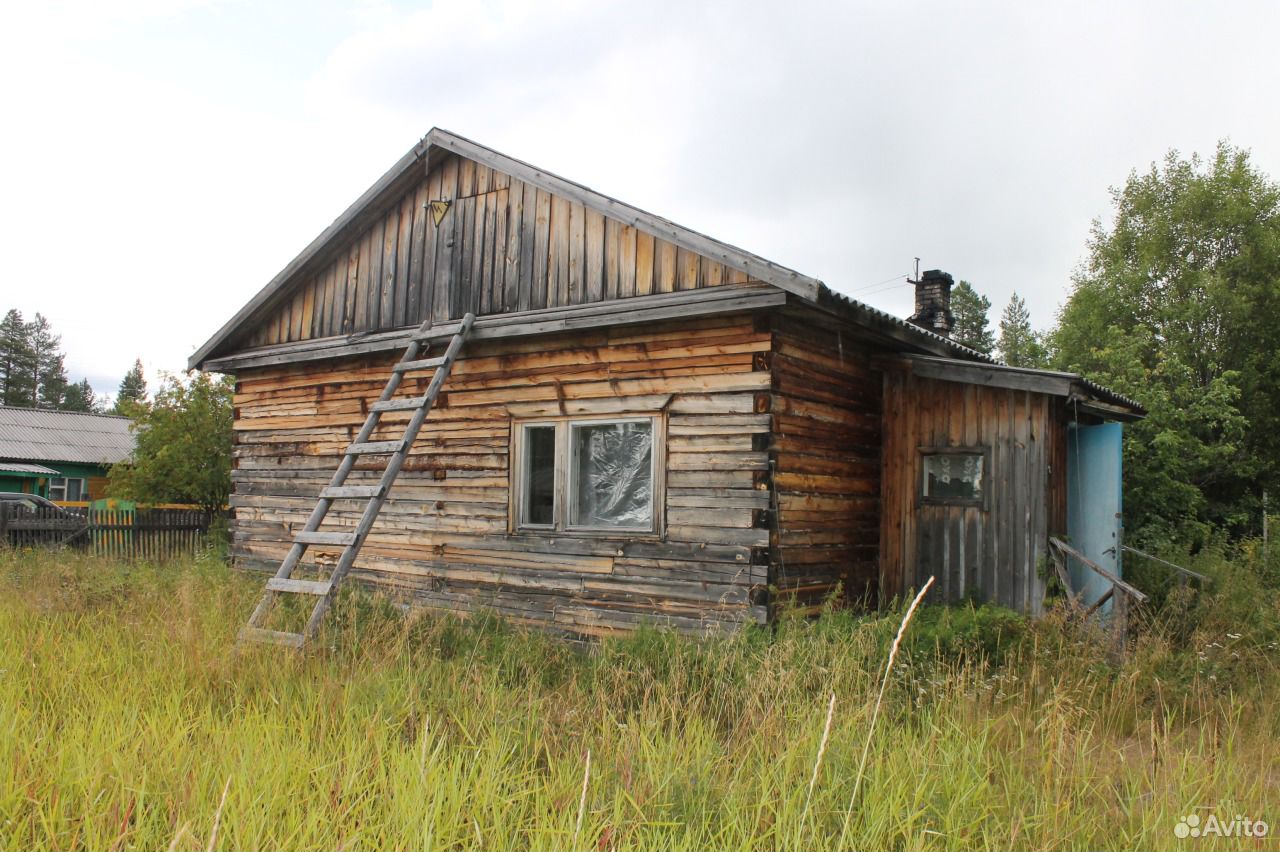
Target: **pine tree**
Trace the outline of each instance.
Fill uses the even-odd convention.
[[[1030,315],[1024,301],[1015,291],[1004,311],[999,325],[1000,333],[998,345],[1001,357],[1008,365],[1018,367],[1044,367],[1047,362],[1047,350],[1040,335],[1031,328]]]
[[[22,315],[17,309],[10,309],[0,323],[0,403],[7,406],[34,407],[36,396],[36,387],[34,379],[34,357],[30,345],[28,324],[23,321]]]
[[[990,300],[976,291],[969,282],[961,280],[951,292],[951,308],[954,319],[952,339],[959,343],[989,356],[995,348],[995,337],[989,326],[988,312],[991,306]]]
[[[142,403],[146,401],[147,395],[147,387],[140,359],[136,359],[133,367],[122,380],[117,393],[113,411],[117,414],[132,415],[132,408],[135,403]]]
[[[34,405],[41,408],[59,408],[68,384],[64,363],[65,357],[61,349],[61,337],[53,333],[47,318],[38,312],[27,327],[27,338],[31,353],[34,372],[32,381],[35,389]]]
[[[60,407],[62,410],[95,413],[100,411],[101,407],[96,398],[96,394],[86,378],[79,382],[70,384],[67,388]]]

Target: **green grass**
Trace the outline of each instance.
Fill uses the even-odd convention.
[[[0,553],[0,848],[195,849],[216,848],[577,849],[836,849],[887,650],[901,613],[860,620],[844,613],[703,643],[654,631],[582,649],[493,621],[401,614],[383,601],[350,594],[341,601],[316,649],[302,657],[267,648],[236,654],[231,641],[260,589],[260,578],[237,575],[215,561],[132,567],[66,555]],[[1229,594],[1186,601],[1175,625],[1153,619],[1124,663],[1112,664],[1105,639],[1051,618],[1035,624],[991,608],[922,611],[911,628],[880,718],[845,845],[858,848],[1280,849],[1280,683],[1274,634],[1280,615],[1274,593],[1262,590],[1253,624],[1221,636]],[[1266,840],[1174,838],[1178,817],[1193,812],[1266,819],[1274,827]],[[837,698],[830,736],[807,812],[805,800],[832,692]],[[577,828],[588,749],[591,757],[581,829]]]

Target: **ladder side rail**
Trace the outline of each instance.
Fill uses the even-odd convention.
[[[300,560],[306,546],[295,542],[274,576],[278,579],[287,579]],[[314,531],[319,528],[333,502],[333,498],[321,497],[303,527],[303,531]],[[353,468],[357,457],[345,454],[330,481],[330,486],[339,486],[343,484]],[[395,394],[403,380],[403,373],[393,372],[377,401],[387,401]],[[351,443],[364,443],[373,432],[377,424],[376,418],[367,418],[361,429]],[[417,341],[411,341],[402,360],[411,360],[417,357],[420,345]]]
[[[453,366],[474,320],[474,314],[468,313],[463,319],[461,327],[452,339],[446,351],[444,364],[436,370],[423,399],[423,405],[414,412],[406,429],[401,450],[393,454],[383,474],[381,495],[371,499],[362,516],[356,531],[357,540],[344,550],[331,576],[331,592],[318,601],[309,619],[303,634],[308,640],[315,635],[331,600],[334,591],[350,570],[367,534],[375,521],[403,465],[405,459]]]

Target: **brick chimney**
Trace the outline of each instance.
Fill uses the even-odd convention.
[[[954,282],[951,275],[940,270],[927,270],[915,283],[915,313],[909,318],[910,322],[944,337],[949,337],[955,320],[951,310],[951,289]]]

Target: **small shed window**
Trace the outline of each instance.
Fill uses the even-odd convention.
[[[923,476],[921,496],[924,502],[941,503],[982,504],[985,498],[985,452],[980,449],[951,451],[923,451]]]
[[[627,532],[650,533],[657,529],[655,505],[656,417],[578,420],[520,424],[516,432],[516,473],[513,484],[519,528],[531,530],[555,530],[591,533]]]

